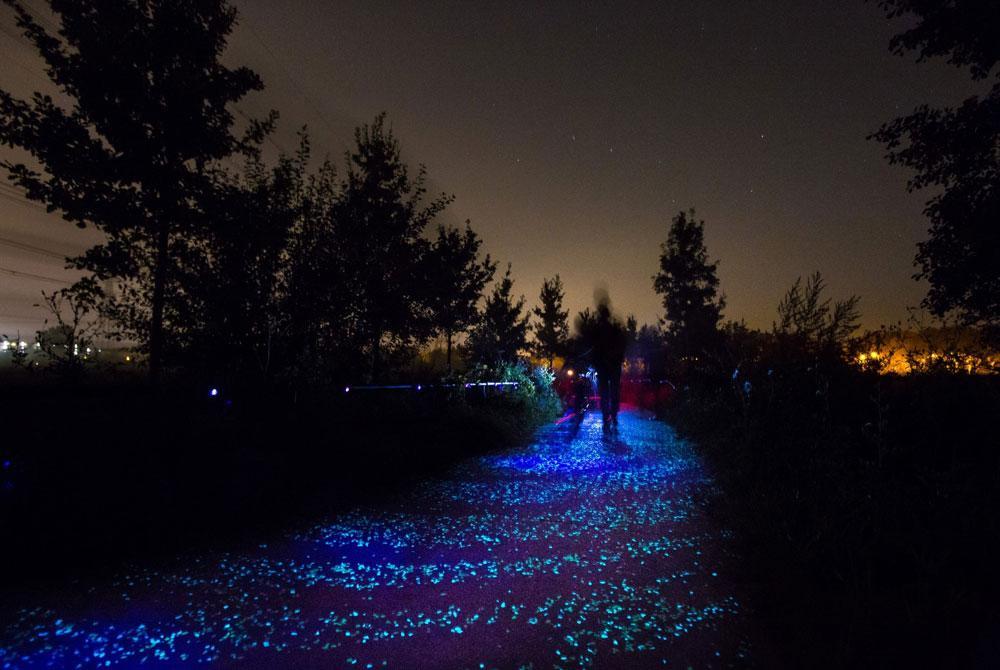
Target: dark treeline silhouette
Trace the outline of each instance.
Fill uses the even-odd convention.
[[[97,228],[103,240],[67,263],[88,273],[74,286],[43,296],[52,321],[37,337],[38,350],[14,347],[10,358],[22,368],[6,388],[24,401],[0,449],[4,468],[0,507],[0,533],[17,545],[0,585],[15,575],[56,577],[80,567],[113,566],[125,555],[183,548],[196,537],[214,542],[257,533],[407,479],[470,452],[515,444],[560,410],[548,370],[530,370],[525,358],[530,325],[523,298],[515,300],[510,269],[490,287],[497,267],[468,221],[459,229],[440,222],[452,196],[427,193],[425,168],[410,169],[384,113],[358,128],[341,162],[317,159],[305,128],[294,152],[269,159],[263,149],[279,118],[245,119],[236,104],[264,84],[251,69],[223,65],[222,56],[238,14],[225,0],[132,0],[48,2],[59,26],[56,33],[25,4],[9,0],[19,27],[44,60],[58,97],[36,94],[24,100],[0,89],[0,143],[10,150],[1,164],[16,187],[73,225]],[[144,362],[154,384],[141,383],[130,373],[102,368],[92,349],[108,336],[128,347],[127,371]],[[437,336],[446,342],[446,369],[421,370],[418,355]],[[461,383],[416,385],[457,371],[468,379],[513,382],[509,387],[466,389]],[[413,382],[410,393],[350,390],[356,383]],[[32,372],[39,359],[50,362],[38,375]],[[59,561],[72,546],[74,562]]]
[[[996,664],[999,621],[992,608],[1000,590],[995,568],[1000,549],[1000,453],[996,448],[994,417],[1000,414],[1000,386],[996,367],[1000,237],[1000,181],[1000,83],[967,100],[955,109],[922,108],[886,124],[872,136],[887,146],[889,161],[915,170],[910,189],[935,188],[925,210],[930,222],[929,238],[917,248],[917,276],[930,284],[923,304],[941,323],[936,327],[890,325],[859,335],[860,300],[855,296],[832,300],[820,272],[794,281],[778,305],[771,329],[757,329],[724,318],[716,262],[709,260],[701,221],[682,211],[672,220],[653,284],[663,300],[663,322],[639,330],[628,356],[654,382],[668,380],[677,393],[647,395],[683,434],[693,437],[712,465],[722,491],[713,504],[721,520],[736,531],[756,611],[778,640],[766,665],[794,667],[990,667]],[[891,18],[907,17],[910,26],[891,41],[896,53],[917,52],[920,59],[942,56],[980,80],[998,76],[1000,15],[994,3],[887,0],[879,3]],[[919,351],[894,352],[891,347],[922,339]]]
[[[778,305],[776,319],[768,331],[724,320],[716,270],[705,249],[701,222],[681,212],[672,223],[653,285],[663,298],[665,327],[644,329],[636,352],[653,378],[669,378],[680,390],[658,408],[684,433],[694,438],[710,461],[723,491],[714,504],[722,520],[734,528],[744,553],[747,582],[756,586],[755,607],[780,640],[768,664],[796,667],[990,667],[996,664],[999,621],[992,609],[1000,589],[995,567],[1000,550],[1000,463],[992,418],[1000,414],[1000,390],[996,363],[1000,237],[1000,162],[1000,84],[994,83],[986,94],[969,98],[956,108],[933,109],[926,106],[882,126],[872,137],[886,145],[889,161],[915,170],[909,189],[936,188],[924,211],[930,220],[929,238],[918,246],[916,277],[930,284],[923,306],[941,321],[937,327],[889,325],[857,337],[860,299],[830,300],[821,274],[795,280]],[[941,3],[887,0],[879,3],[891,18],[907,17],[910,27],[892,39],[891,48],[901,55],[915,50],[920,60],[942,56],[980,80],[998,76],[1000,17],[994,2]],[[918,351],[893,351],[919,340]]]
[[[786,667],[964,667],[994,659],[997,622],[990,609],[1000,587],[994,568],[1000,545],[1000,464],[992,421],[1000,412],[1000,382],[990,364],[977,368],[965,354],[946,348],[913,359],[909,375],[891,373],[890,356],[874,349],[894,327],[858,336],[859,298],[832,299],[820,273],[795,280],[777,306],[774,324],[765,331],[724,319],[716,276],[701,235],[702,223],[681,212],[672,222],[654,286],[664,297],[664,327],[643,327],[630,346],[629,359],[655,383],[669,380],[676,393],[650,394],[658,411],[697,443],[709,460],[721,487],[714,506],[722,522],[734,528],[744,557],[745,576],[764,626],[777,632],[776,657],[766,663]]]
[[[858,335],[861,302],[855,295],[833,300],[820,272],[790,280],[769,329],[726,319],[718,272],[695,211],[679,212],[670,222],[651,287],[662,299],[662,322],[646,326],[617,318],[606,300],[581,313],[571,335],[560,276],[545,279],[534,311],[516,291],[509,264],[502,276],[470,224],[458,229],[440,224],[452,196],[428,194],[424,169],[410,170],[385,114],[358,128],[342,162],[316,161],[305,129],[295,152],[268,163],[262,149],[278,114],[237,125],[234,106],[264,83],[250,69],[225,67],[220,60],[237,16],[224,0],[50,0],[61,30],[53,35],[17,0],[5,0],[45,62],[62,100],[38,94],[25,101],[0,90],[0,142],[28,156],[1,163],[17,187],[74,225],[96,227],[105,239],[69,263],[89,275],[74,286],[43,297],[55,319],[37,341],[62,377],[79,381],[98,327],[136,346],[158,387],[36,388],[9,422],[14,494],[3,494],[4,536],[19,538],[21,568],[42,570],[71,545],[81,556],[127,544],[146,549],[168,535],[183,545],[185,528],[254,525],[289,501],[311,510],[316,490],[365,485],[364,472],[401,476],[469,450],[509,444],[560,408],[551,388],[556,367],[596,370],[606,423],[613,426],[623,369],[628,383],[655,388],[641,397],[701,447],[721,487],[713,507],[739,540],[762,629],[778,631],[775,665],[822,667],[968,666],[988,659],[1000,625],[989,608],[1000,593],[996,570],[1000,532],[1000,459],[992,423],[1000,411],[996,366],[972,364],[953,348],[929,355],[907,375],[893,374],[887,357],[871,348],[892,329]],[[873,137],[887,146],[889,160],[916,170],[910,188],[938,188],[926,207],[931,233],[917,251],[918,276],[930,282],[925,307],[994,343],[1000,306],[999,183],[1000,83],[955,109],[922,109],[884,125]],[[892,17],[908,16],[912,26],[892,41],[893,50],[949,59],[980,81],[996,75],[1000,15],[990,3],[884,0],[878,4]],[[463,393],[461,384],[397,396],[364,396],[349,385],[404,378],[418,351],[442,337],[447,378],[515,381],[516,391]],[[548,366],[530,370],[523,360],[529,348]],[[178,394],[163,394],[166,378],[188,382]]]
[[[11,0],[20,27],[39,51],[70,107],[41,94],[24,101],[0,90],[0,142],[27,152],[42,168],[7,159],[3,164],[13,182],[72,224],[97,227],[105,239],[69,263],[92,274],[59,294],[58,300],[107,326],[110,334],[137,347],[155,380],[166,369],[238,390],[278,384],[293,390],[391,378],[434,335],[445,338],[450,372],[454,340],[475,327],[468,352],[476,363],[514,362],[526,345],[526,319],[499,314],[511,281],[508,273],[480,315],[478,304],[497,267],[468,223],[463,231],[435,223],[453,197],[427,194],[423,166],[412,175],[384,114],[357,129],[341,170],[329,159],[314,167],[309,137],[303,129],[297,151],[266,164],[261,145],[277,124],[277,113],[250,122],[238,133],[232,111],[239,100],[264,84],[249,68],[225,68],[219,61],[237,16],[228,2],[170,2],[50,3],[62,26],[58,36],[46,31],[25,6]]]
[[[26,150],[42,167],[41,173],[23,162],[3,161],[3,166],[31,200],[38,200],[77,226],[95,225],[107,239],[71,262],[102,280],[119,279],[121,293],[104,305],[128,335],[141,340],[148,351],[151,374],[158,375],[168,342],[178,342],[198,305],[187,298],[192,273],[202,269],[205,245],[218,230],[202,209],[219,191],[214,163],[254,148],[272,120],[252,124],[242,138],[234,135],[232,114],[226,107],[263,86],[259,77],[247,68],[227,69],[219,59],[235,20],[235,10],[221,2],[51,2],[51,7],[60,17],[61,36],[49,33],[22,4],[10,0],[19,26],[44,60],[50,77],[72,105],[66,109],[48,95],[36,94],[27,101],[0,90],[0,143]]]

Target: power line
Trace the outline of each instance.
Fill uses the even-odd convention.
[[[23,191],[9,184],[0,182],[0,197],[4,197],[9,200],[15,203],[33,207],[42,211],[48,211],[47,205],[37,200],[29,199]]]
[[[0,272],[15,277],[27,278],[66,285],[71,285],[72,282],[60,279],[32,273],[24,272],[2,267],[0,267]]]
[[[303,88],[263,40],[258,32],[256,31],[246,15],[242,16],[244,22],[253,38],[257,41],[268,55],[278,66],[303,98],[307,104],[318,118],[326,127],[333,137],[336,137],[336,133],[331,125]]]
[[[51,250],[25,243],[19,242],[6,238],[0,237],[0,245],[4,245],[15,248],[62,260],[65,260],[68,256]]]
[[[7,200],[10,202],[41,211],[47,211],[47,208],[39,203],[19,198],[0,190],[0,198]]]
[[[273,138],[272,133],[267,133],[264,138],[281,152],[285,155],[289,153],[284,147]],[[235,103],[231,103],[236,112],[250,123],[254,120],[239,108]]]
[[[12,194],[20,196],[24,196],[25,192],[10,183],[6,182],[0,181],[0,191],[6,190]]]
[[[28,3],[27,0],[21,0],[22,6],[32,19],[45,28],[53,35],[58,34],[58,30],[49,20],[39,16],[39,11],[33,5]]]
[[[37,79],[46,83],[52,83],[49,79],[27,65],[15,56],[7,56],[6,62],[13,64],[29,75]]]
[[[17,44],[25,46],[33,53],[37,54],[35,46],[30,39],[21,33],[12,31],[9,26],[0,24],[0,31],[6,35]],[[29,67],[17,58],[8,58],[8,62],[12,62],[30,75],[47,84],[52,85],[53,83],[50,78]],[[28,13],[38,22],[49,29],[52,35],[57,35],[58,31],[53,28],[47,21],[40,19],[31,12]]]
[[[2,32],[12,39],[19,43],[23,44],[27,46],[31,46],[29,42],[23,41],[26,39],[20,33],[14,32],[6,25],[0,23],[0,32]]]

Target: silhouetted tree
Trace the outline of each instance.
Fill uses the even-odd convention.
[[[4,0],[16,12],[18,25],[46,62],[48,75],[70,103],[67,109],[50,96],[36,93],[27,101],[0,90],[0,143],[26,150],[39,165],[41,172],[26,163],[3,161],[12,181],[25,189],[28,198],[42,202],[78,226],[94,225],[106,238],[74,261],[76,266],[93,272],[99,279],[120,279],[123,291],[116,303],[128,334],[148,347],[150,373],[155,378],[161,366],[166,335],[186,312],[174,278],[179,265],[196,264],[201,228],[206,225],[195,202],[210,188],[206,165],[231,155],[242,144],[232,135],[233,118],[226,105],[263,86],[257,74],[246,68],[229,69],[219,61],[236,19],[236,10],[223,0],[49,0],[60,23],[59,35],[49,34],[19,1]],[[254,123],[250,128],[258,138],[263,125]]]
[[[918,107],[914,112],[885,124],[871,136],[886,145],[890,163],[906,166],[916,172],[907,185],[910,191],[931,187],[936,193],[926,204],[925,213],[930,221],[929,238],[919,244],[915,263],[920,269],[915,278],[928,280],[930,286],[923,305],[939,316],[955,310],[967,323],[1000,326],[1000,135],[1000,80],[985,95],[969,97],[957,108]],[[954,0],[948,3],[925,0],[885,0],[879,3],[890,18],[906,17],[912,27],[892,38],[890,47],[897,55],[917,50],[919,62],[939,55],[958,67],[968,67],[974,80],[990,78],[1000,58],[1000,13],[995,2],[976,0]]]
[[[345,374],[345,358],[352,355],[345,343],[350,341],[345,316],[350,311],[351,297],[345,289],[346,275],[334,231],[333,216],[341,192],[332,162],[324,161],[317,171],[308,175],[301,187],[296,208],[297,214],[281,278],[282,351],[284,363],[284,373],[296,388],[302,385],[318,385]]]
[[[483,311],[478,322],[471,332],[467,344],[470,358],[477,363],[490,366],[517,361],[521,351],[527,347],[528,315],[524,313],[525,298],[521,296],[516,301],[513,296],[513,280],[511,276],[511,267],[509,263],[505,274],[486,298]]]
[[[552,279],[544,279],[539,297],[540,305],[534,308],[532,312],[538,320],[534,327],[534,353],[541,358],[548,359],[551,368],[555,357],[563,354],[569,334],[568,319],[568,310],[562,309],[565,294],[560,276],[556,274]]]
[[[664,373],[664,337],[660,328],[654,325],[643,324],[630,339],[630,344],[627,354],[628,358],[641,361],[644,374],[654,381],[658,381],[659,377]]]
[[[250,156],[240,174],[220,169],[215,172],[213,186],[215,197],[205,204],[206,215],[214,222],[202,265],[180,276],[182,285],[195,284],[189,292],[193,297],[202,296],[201,313],[191,321],[196,324],[190,348],[199,358],[199,369],[215,371],[228,386],[255,378],[267,380],[279,358],[277,340],[290,325],[285,314],[286,282],[292,258],[290,247],[293,237],[301,232],[302,211],[310,151],[308,140],[303,132],[296,155],[280,156],[273,167],[267,167],[257,154]],[[313,293],[317,306],[323,303]]]
[[[101,327],[100,321],[96,316],[96,307],[102,293],[93,278],[85,278],[72,286],[49,293],[43,292],[44,303],[54,324],[36,333],[36,340],[42,353],[48,360],[53,370],[64,377],[75,378],[83,371]],[[47,326],[51,322],[47,317],[44,322]]]
[[[455,336],[465,332],[476,323],[478,316],[478,305],[485,286],[494,276],[496,266],[488,254],[480,261],[479,252],[482,242],[467,221],[464,231],[439,225],[437,238],[430,247],[426,259],[426,273],[427,305],[432,326],[435,331],[446,338],[446,357],[448,374],[452,374],[452,349]]]
[[[397,353],[428,335],[432,328],[421,293],[424,289],[421,274],[429,243],[423,236],[426,227],[453,199],[445,194],[425,204],[425,171],[422,165],[413,180],[401,157],[399,143],[386,123],[384,113],[355,131],[355,147],[346,156],[346,179],[342,186],[342,193],[332,212],[334,240],[346,283],[340,289],[347,292],[349,303],[344,315],[348,336],[368,362],[366,374],[369,379],[377,377],[383,357]]]
[[[780,302],[778,308],[779,321],[774,325],[774,333],[796,338],[806,345],[827,351],[842,351],[848,339],[859,327],[860,313],[858,309],[859,297],[855,295],[831,304],[831,299],[823,297],[825,283],[820,273],[816,272],[803,283],[800,276]]]
[[[653,278],[655,291],[660,294],[665,312],[666,335],[672,356],[679,358],[693,356],[712,346],[715,340],[725,301],[717,292],[719,282],[716,273],[718,262],[710,263],[704,241],[704,221],[697,220],[693,209],[686,213],[681,211],[673,218],[667,240],[661,247],[660,270]]]

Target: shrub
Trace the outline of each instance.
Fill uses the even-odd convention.
[[[993,417],[1000,415],[1000,377],[946,374],[881,375],[851,365],[840,355],[792,347],[778,337],[768,337],[735,369],[704,371],[667,414],[680,430],[695,439],[706,455],[725,494],[716,499],[716,510],[741,540],[752,581],[762,583],[761,607],[786,634],[791,664],[812,667],[843,667],[905,664],[908,649],[919,664],[961,665],[969,663],[991,598],[1000,590],[994,567],[1000,535],[1000,456],[991,437]],[[915,638],[934,642],[915,648],[908,641]]]

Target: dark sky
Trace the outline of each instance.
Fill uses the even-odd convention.
[[[976,89],[964,74],[941,63],[920,64],[888,53],[888,40],[902,25],[887,22],[875,4],[856,0],[832,3],[727,1],[620,3],[447,3],[238,0],[244,21],[232,39],[227,62],[250,65],[264,77],[267,89],[239,105],[249,115],[276,108],[283,114],[276,142],[291,149],[297,127],[308,123],[318,150],[338,157],[347,148],[353,127],[386,110],[410,162],[427,165],[432,187],[458,196],[446,219],[457,224],[469,217],[495,259],[513,262],[516,287],[534,303],[543,276],[562,275],[573,312],[590,304],[595,286],[607,286],[617,310],[653,323],[662,311],[650,283],[670,218],[680,209],[697,208],[729,304],[725,315],[759,326],[770,326],[779,297],[797,276],[822,270],[834,296],[859,293],[866,327],[905,317],[905,306],[918,304],[924,288],[910,279],[915,246],[927,229],[921,211],[926,195],[905,193],[906,171],[885,164],[882,147],[864,138],[882,122],[924,103],[956,103]],[[6,186],[0,190],[0,267],[55,278],[66,277],[58,259],[23,248],[24,243],[63,254],[81,248],[91,236],[12,199]],[[36,328],[41,312],[31,307],[40,289],[59,285],[0,273],[0,332]],[[27,46],[17,39],[9,9],[1,9],[0,56],[17,60],[0,71],[0,86],[22,93],[42,84]]]

